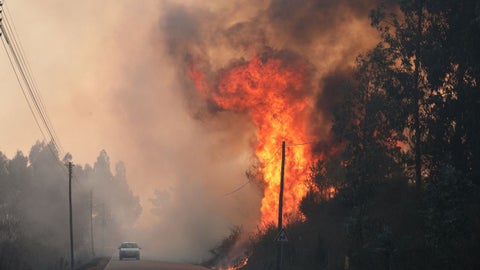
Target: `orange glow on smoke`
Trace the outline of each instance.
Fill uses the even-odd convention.
[[[284,224],[289,223],[285,217],[297,214],[300,201],[306,194],[308,190],[308,170],[314,159],[310,144],[298,145],[302,143],[311,142],[315,140],[308,132],[308,121],[312,111],[311,97],[307,90],[310,78],[306,62],[299,60],[284,60],[276,57],[266,58],[254,57],[249,61],[238,64],[219,73],[216,86],[210,88],[204,74],[192,66],[190,70],[190,75],[201,94],[206,98],[210,99],[222,109],[242,113],[248,113],[257,128],[256,134],[257,142],[255,149],[255,154],[261,164],[260,173],[265,183],[264,197],[261,204],[262,224],[277,223],[281,162],[281,147],[282,141],[286,141],[285,181],[284,190]]]

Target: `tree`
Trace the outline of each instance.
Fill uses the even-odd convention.
[[[52,145],[38,142],[31,149],[30,154],[26,156],[19,152],[10,160],[0,152],[0,269],[67,269],[68,231],[68,209],[67,204],[68,184],[67,171]],[[132,224],[140,214],[141,209],[138,199],[130,190],[126,180],[126,168],[121,162],[117,165],[115,177],[110,171],[109,158],[105,151],[101,151],[96,164],[96,171],[88,164],[83,167],[79,165],[74,166],[73,193],[73,200],[75,251],[77,262],[91,257],[90,224],[90,215],[89,202],[91,188],[97,188],[98,195],[96,203],[97,211],[107,204],[108,211],[100,212],[100,218],[107,215],[112,233],[119,232],[123,233],[122,223],[128,218],[128,224]],[[65,159],[71,159],[71,155],[67,154]],[[115,245],[121,240],[114,239]]]
[[[479,78],[479,54],[475,47],[480,45],[479,29],[476,11],[480,5],[478,1],[454,1],[408,0],[398,2],[401,14],[385,14],[385,9],[381,8],[372,13],[372,24],[378,28],[382,35],[382,42],[369,54],[381,57],[369,57],[366,61],[378,65],[372,74],[382,74],[385,69],[390,76],[380,76],[381,80],[374,83],[374,87],[380,90],[384,89],[388,96],[400,104],[399,108],[402,112],[400,125],[404,130],[407,142],[413,142],[407,152],[414,164],[415,181],[422,196],[419,200],[423,203],[423,223],[421,228],[428,253],[427,268],[432,267],[450,269],[460,265],[465,269],[476,269],[475,263],[467,260],[463,254],[469,254],[469,250],[478,250],[477,240],[480,233],[473,224],[478,225],[478,197],[469,196],[467,190],[478,188],[478,173],[480,152],[478,147],[479,123],[476,119],[480,113],[478,104],[480,99]],[[399,116],[386,114],[391,120]],[[455,235],[451,240],[443,234]],[[441,252],[448,250],[448,256]],[[453,245],[460,247],[452,250]],[[454,198],[464,196],[460,200]]]
[[[96,213],[94,223],[94,227],[98,228],[96,231],[97,238],[101,240],[101,252],[107,252],[104,247],[117,245],[121,240],[124,235],[128,235],[131,231],[135,222],[141,213],[142,209],[138,197],[133,194],[128,185],[126,177],[126,169],[124,163],[120,162],[115,165],[115,175],[112,174],[110,166],[110,158],[105,150],[102,150],[97,158],[90,175],[91,179],[91,183],[94,195],[94,212]]]

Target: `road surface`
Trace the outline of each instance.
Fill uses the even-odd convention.
[[[156,261],[152,260],[139,260],[139,261],[131,259],[123,260],[121,261],[117,258],[113,257],[104,270],[207,270],[209,269],[200,266],[187,264],[173,263]]]

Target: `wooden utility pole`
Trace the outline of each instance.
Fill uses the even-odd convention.
[[[102,203],[102,247],[101,251],[103,255],[105,252],[105,223],[106,225],[105,218],[105,203]]]
[[[70,234],[70,253],[71,257],[70,264],[71,269],[75,268],[74,267],[74,259],[73,240],[73,228],[72,209],[72,166],[73,168],[72,162],[68,162],[69,182],[69,214]]]
[[[282,225],[283,207],[283,197],[284,181],[284,177],[285,155],[285,141],[283,141],[282,144],[282,154],[281,169],[280,184],[279,201],[278,222],[278,233],[281,234],[283,229]],[[277,262],[277,270],[281,270],[282,261],[283,245],[283,241],[278,241]]]
[[[91,189],[90,192],[90,225],[91,243],[91,247],[92,257],[95,257],[94,242],[94,238],[93,233],[94,235],[93,228],[93,189]]]

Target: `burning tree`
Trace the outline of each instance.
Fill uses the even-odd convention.
[[[310,88],[312,67],[306,60],[296,55],[282,51],[278,52],[271,51],[255,56],[247,61],[239,61],[217,73],[214,81],[207,81],[204,72],[196,68],[195,63],[190,70],[190,75],[201,94],[221,109],[241,113],[248,113],[256,127],[256,135],[255,156],[260,163],[259,172],[264,189],[264,195],[261,207],[261,223],[265,225],[273,223],[277,220],[281,158],[280,151],[281,142],[285,140],[288,148],[286,152],[286,175],[284,203],[284,216],[288,223],[288,217],[298,215],[298,208],[300,200],[304,197],[310,187],[307,178],[308,170],[314,159],[319,158],[318,154],[314,153],[310,143],[317,140],[316,136],[309,133],[308,121],[313,111],[313,107]]]

